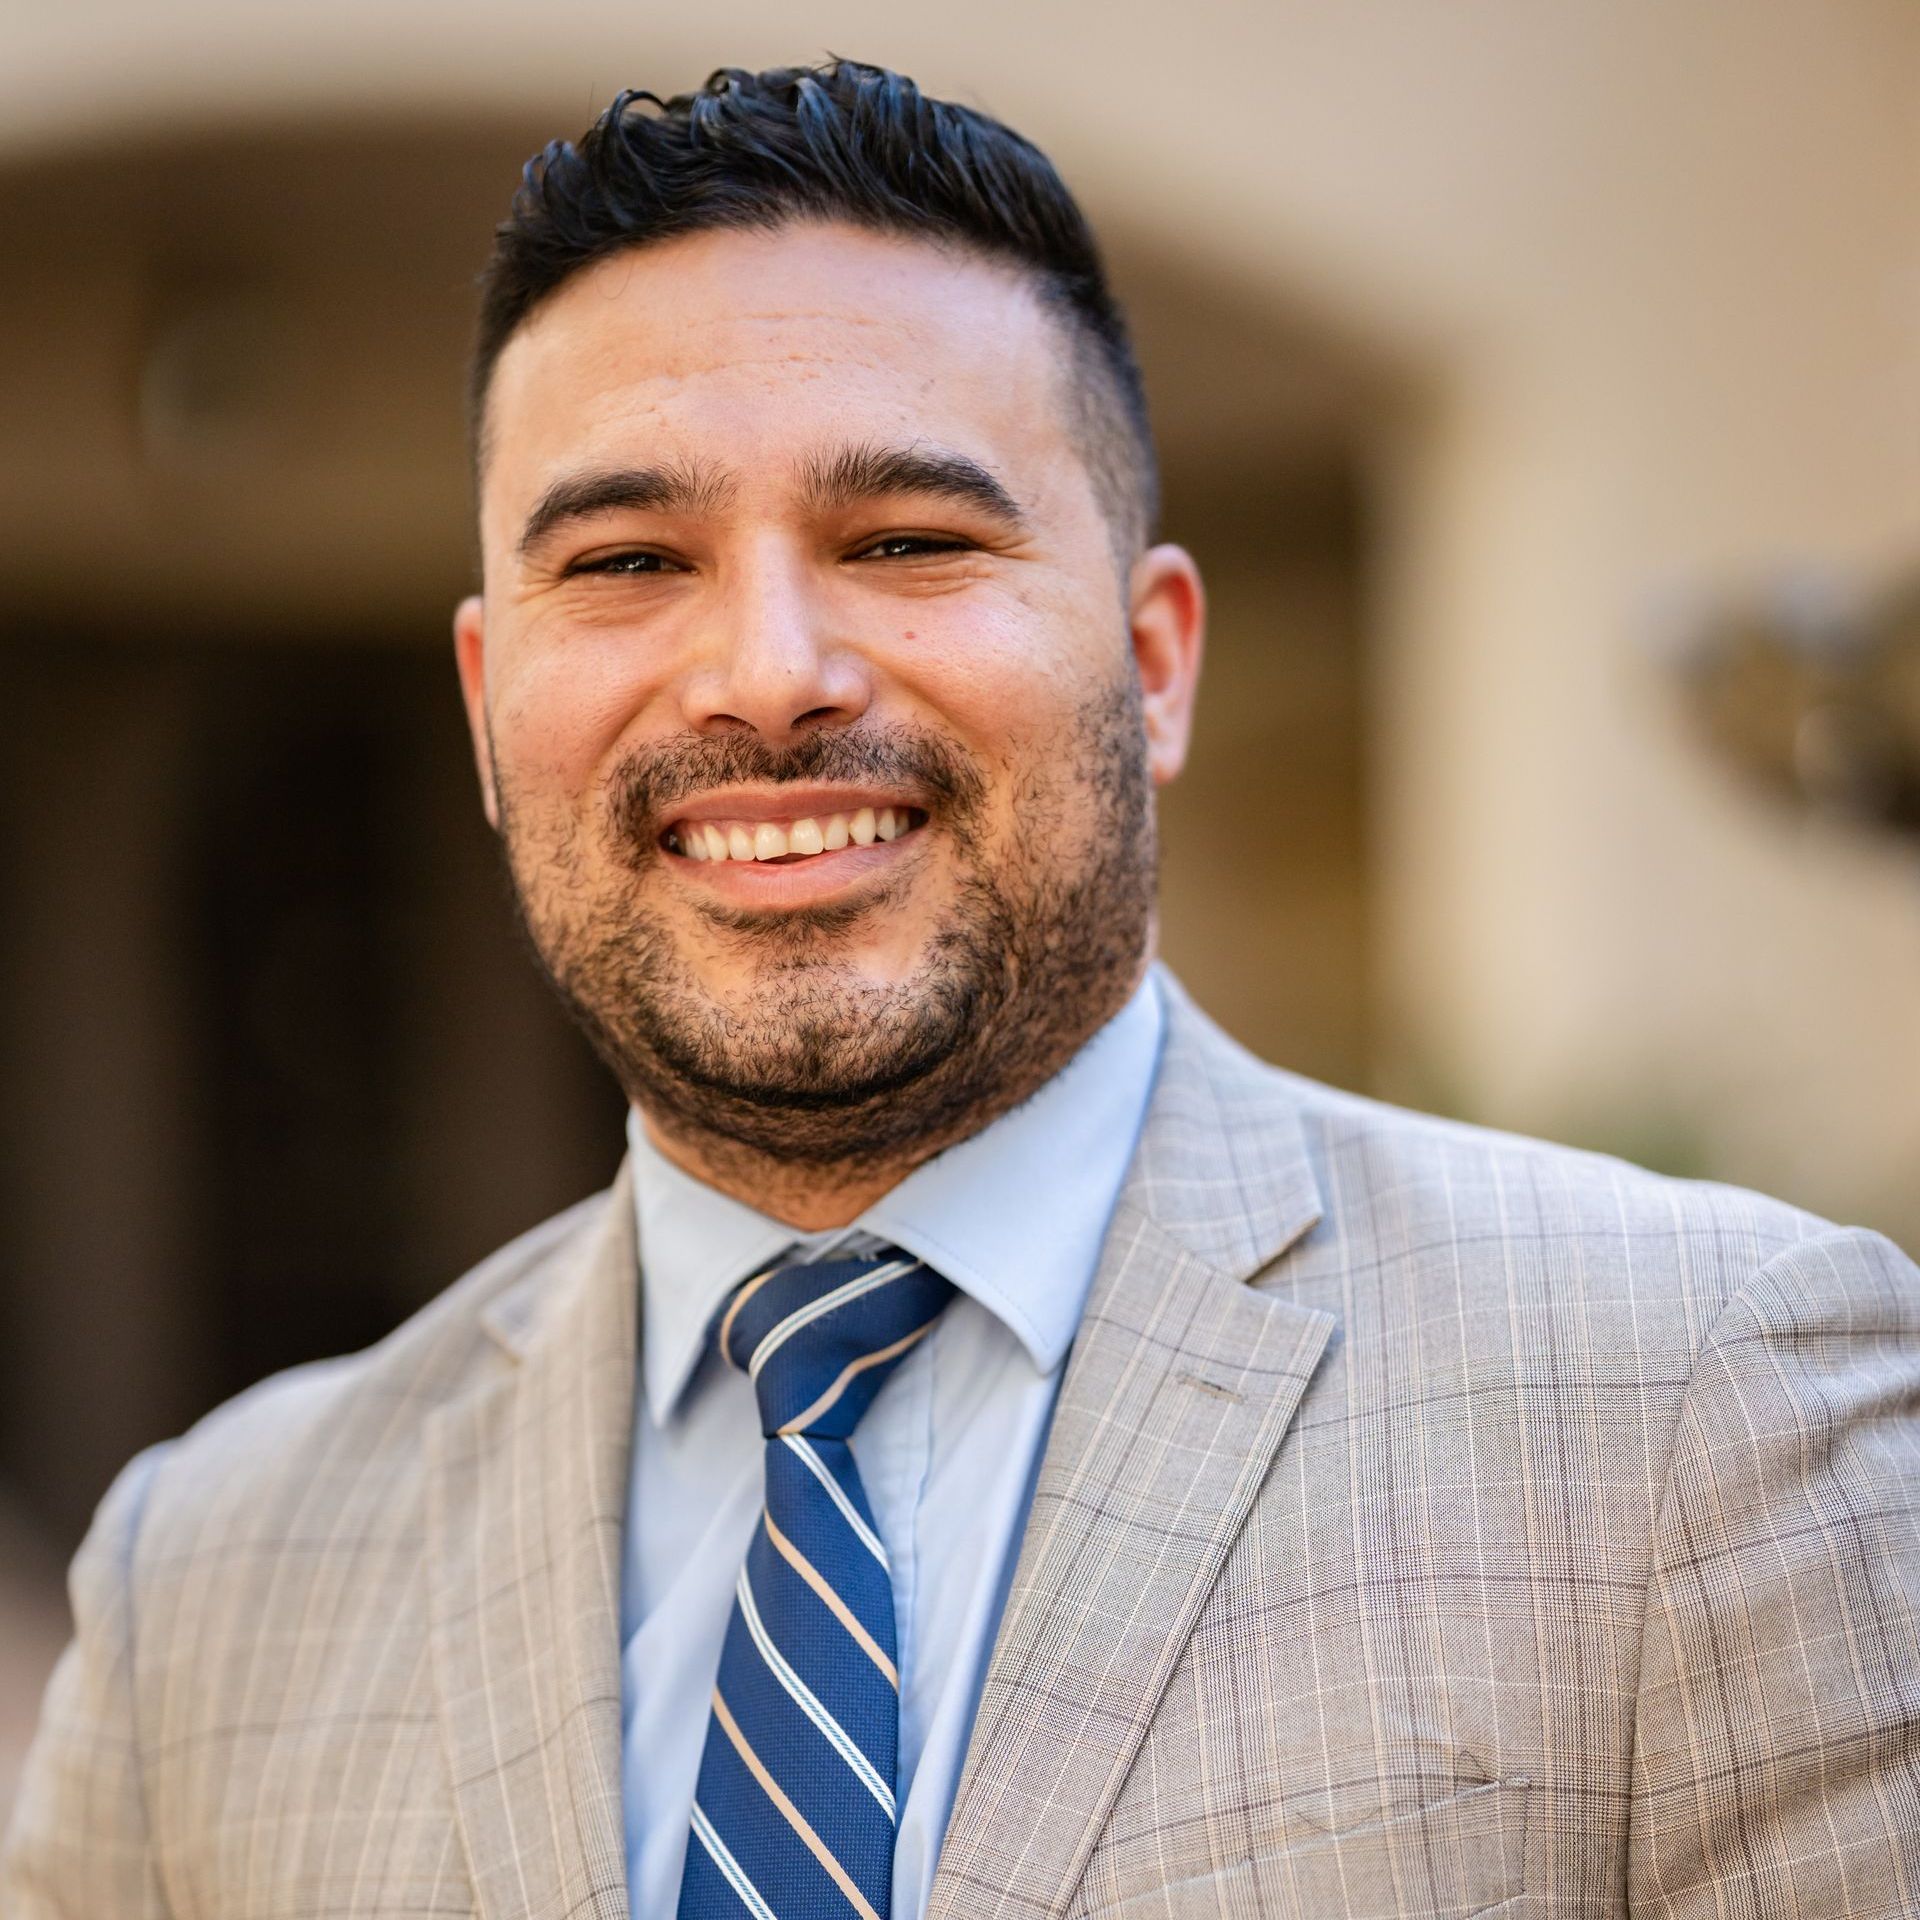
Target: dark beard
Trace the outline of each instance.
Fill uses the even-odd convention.
[[[707,939],[756,949],[761,1014],[737,1015],[707,1001],[670,925],[629,893],[587,898],[576,838],[534,849],[503,789],[500,826],[523,924],[546,975],[628,1096],[668,1135],[696,1136],[705,1155],[743,1174],[768,1164],[869,1176],[909,1166],[981,1127],[1031,1094],[1123,1003],[1144,961],[1151,929],[1155,847],[1138,689],[1130,673],[1091,703],[1053,761],[1092,799],[1089,843],[1063,845],[1058,790],[1033,786],[1019,794],[1015,844],[997,864],[972,851],[988,787],[972,760],[942,736],[923,731],[819,731],[777,750],[748,735],[692,737],[635,753],[609,777],[604,812],[619,860],[636,873],[660,857],[658,842],[678,800],[721,784],[815,782],[906,787],[929,796],[934,824],[958,853],[958,895],[913,978],[891,987],[867,986],[835,959],[836,936],[890,908],[890,889],[809,911],[707,910]]]

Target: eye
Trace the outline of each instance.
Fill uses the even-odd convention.
[[[622,576],[648,575],[680,570],[676,564],[660,554],[643,550],[631,550],[576,561],[566,568],[568,574],[596,574]]]
[[[898,559],[927,557],[972,550],[973,543],[959,537],[912,534],[890,534],[873,541],[850,556],[854,559]]]

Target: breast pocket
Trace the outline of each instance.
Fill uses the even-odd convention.
[[[1133,1894],[1119,1903],[1096,1910],[1100,1920],[1296,1920],[1462,1920],[1492,1912],[1523,1896],[1531,1780],[1523,1775],[1473,1785],[1391,1817],[1327,1832],[1296,1819],[1286,1843],[1249,1855],[1220,1871]]]

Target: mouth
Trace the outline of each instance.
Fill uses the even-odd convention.
[[[852,808],[796,814],[687,816],[674,820],[661,835],[661,846],[671,855],[694,864],[799,867],[816,864],[840,865],[836,856],[896,843],[924,829],[929,817],[925,809],[899,804],[863,804]]]

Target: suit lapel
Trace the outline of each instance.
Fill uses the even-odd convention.
[[[1162,1694],[1278,1448],[1334,1324],[1331,1318],[1245,1284],[1319,1219],[1319,1198],[1297,1116],[1271,1074],[1216,1033],[1163,973],[1170,1022],[1153,1098],[1065,1378],[928,1908],[928,1920],[1064,1912]]]
[[[635,1375],[637,1285],[630,1178],[624,1169],[584,1246],[575,1242],[497,1302],[486,1321],[513,1359],[479,1394],[443,1408],[433,1430],[431,1530],[434,1671],[467,1858],[484,1920],[628,1920],[620,1766],[619,1575]]]

